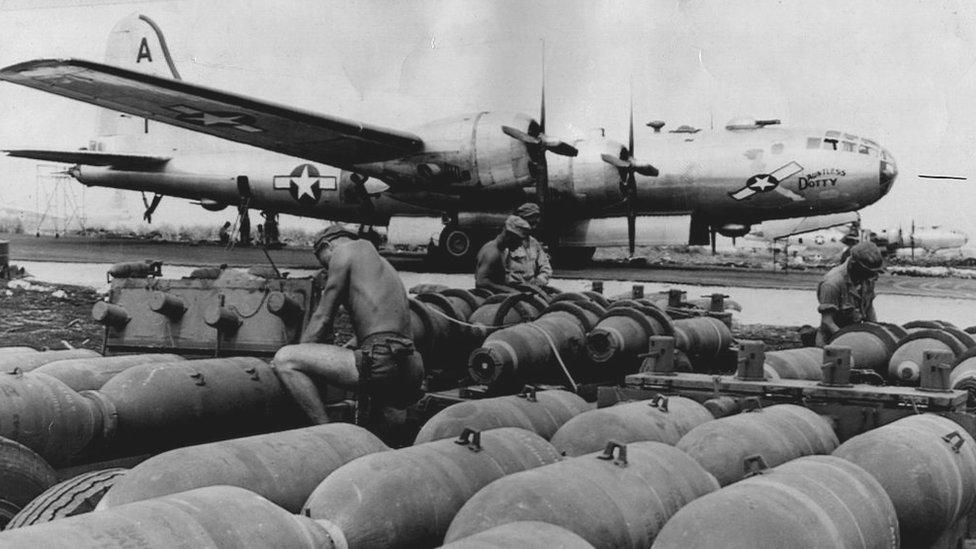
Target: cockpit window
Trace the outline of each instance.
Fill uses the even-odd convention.
[[[817,137],[807,137],[807,149],[818,149],[839,151],[863,154],[868,156],[885,158],[885,154],[880,146],[873,140],[866,138],[860,138],[854,135],[844,133],[837,131],[831,130],[825,132],[825,137],[821,138]]]
[[[868,155],[874,157],[878,157],[879,153],[878,149],[871,146],[865,144],[861,144],[858,148],[858,153]]]

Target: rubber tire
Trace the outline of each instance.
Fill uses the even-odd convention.
[[[490,238],[476,230],[463,228],[453,225],[446,225],[442,231],[439,238],[436,254],[433,255],[445,268],[455,270],[472,271],[476,263],[477,255],[481,248]],[[464,247],[460,246],[462,242],[467,244]]]
[[[0,437],[0,527],[4,527],[18,512],[40,494],[55,484],[57,479],[54,469],[39,455],[25,446],[12,440]]]
[[[112,468],[94,471],[79,475],[52,486],[27,504],[10,521],[5,528],[7,530],[39,524],[59,519],[91,512],[109,489],[128,471],[124,468]]]
[[[557,248],[552,258],[553,266],[560,268],[582,267],[591,261],[596,251],[596,247],[568,247],[566,248]]]

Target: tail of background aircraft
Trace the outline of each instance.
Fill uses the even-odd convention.
[[[202,135],[107,109],[99,109],[96,122],[97,136],[89,145],[91,151],[171,153],[175,150],[227,148]],[[145,15],[133,14],[119,21],[108,35],[105,53],[105,62],[110,65],[167,78],[182,79],[171,54],[162,30],[154,21]]]
[[[152,20],[143,15],[134,14],[119,21],[109,34],[105,52],[105,60],[107,64],[158,76],[181,79],[170,53],[162,32]],[[149,121],[106,109],[100,109],[97,118],[98,138],[106,140],[120,140],[125,136],[133,136],[149,133]],[[124,145],[120,143],[106,143],[102,146],[107,148],[111,145]],[[113,151],[121,148],[111,147]],[[120,147],[125,150],[130,147]]]

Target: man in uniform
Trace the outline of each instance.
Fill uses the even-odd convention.
[[[419,399],[424,370],[421,357],[414,351],[407,294],[396,271],[368,242],[358,239],[356,233],[334,224],[317,239],[314,249],[315,255],[328,272],[318,306],[308,322],[299,344],[282,347],[274,357],[273,366],[287,390],[312,421],[318,424],[330,422],[316,381],[360,393],[359,417],[380,432],[392,429],[398,421],[402,422],[402,410]],[[359,349],[353,353],[333,346],[333,323],[340,303],[348,311]]]
[[[877,322],[873,303],[875,296],[875,281],[884,268],[884,262],[881,252],[873,242],[865,241],[852,246],[848,258],[842,263],[826,273],[819,284],[817,292],[819,302],[818,311],[821,315],[821,322],[817,335],[817,346],[825,345],[837,331],[848,325],[864,321]]]
[[[485,244],[480,250],[477,257],[477,266],[475,274],[475,287],[484,288],[498,293],[515,292],[513,288],[508,285],[512,283],[506,268],[505,254],[522,246],[531,229],[529,223],[520,217],[513,215],[507,218],[503,229],[496,237]]]
[[[548,255],[538,240],[529,234],[521,247],[507,252],[505,256],[506,270],[508,271],[509,283],[516,284],[529,284],[537,286],[543,286],[547,285],[552,275],[552,269]],[[522,205],[513,213],[527,222],[530,226],[532,232],[536,232],[541,216],[539,205],[530,202]]]
[[[228,244],[230,240],[230,234],[231,222],[225,222],[220,229],[218,233],[218,237],[219,241],[222,245]]]

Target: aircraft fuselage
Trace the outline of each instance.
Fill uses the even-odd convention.
[[[497,130],[501,114],[482,113],[463,120],[471,133],[445,131],[445,125],[435,125],[440,135],[425,139],[425,152],[393,161],[357,166],[351,171],[257,149],[199,154],[178,154],[155,171],[125,171],[103,167],[77,166],[73,172],[83,184],[153,192],[231,206],[239,204],[243,192],[238,181],[244,175],[251,207],[302,216],[367,224],[386,224],[391,216],[456,214],[466,212],[507,213],[520,201],[533,199],[531,163],[522,146]],[[660,169],[658,177],[636,176],[640,215],[694,214],[714,228],[757,223],[763,220],[818,215],[856,210],[879,200],[889,189],[897,172],[890,154],[872,141],[832,131],[764,127],[755,129],[653,134],[642,142],[640,156]],[[627,155],[626,148],[611,139],[600,138],[574,141],[580,153],[574,157],[549,155],[548,166],[552,206],[566,222],[592,218],[624,216],[625,211],[618,170],[601,159],[600,154]],[[391,190],[369,197],[355,178],[365,176],[389,182]]]

